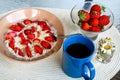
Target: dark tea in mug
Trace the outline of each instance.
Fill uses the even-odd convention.
[[[90,54],[91,52],[89,48],[82,44],[74,43],[76,44],[72,44],[68,46],[66,50],[69,55],[76,58],[85,58],[89,56],[90,56]]]

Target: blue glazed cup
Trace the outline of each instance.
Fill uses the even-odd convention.
[[[95,69],[92,63],[91,64],[91,60],[93,56],[95,50],[95,46],[91,39],[90,39],[87,37],[80,34],[76,34],[74,35],[73,35],[69,37],[64,41],[63,46],[63,50],[62,65],[62,69],[64,72],[66,74],[71,77],[76,78],[84,77],[85,79],[86,80],[93,80],[93,79],[95,76]],[[85,57],[86,58],[76,58],[70,55],[66,50],[68,47],[69,46],[72,44],[77,44],[75,43],[80,44],[82,44],[89,48],[90,49],[90,53],[89,56]],[[88,75],[88,71],[90,72],[90,76]],[[84,53],[79,53],[82,54],[86,54]]]

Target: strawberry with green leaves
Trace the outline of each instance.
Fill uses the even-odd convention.
[[[86,21],[87,22],[90,18],[90,16],[88,12],[84,10],[80,10],[78,13],[78,14],[80,21],[85,22]]]

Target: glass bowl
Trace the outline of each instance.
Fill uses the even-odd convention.
[[[114,22],[114,16],[111,10],[102,4],[96,2],[90,1],[86,1],[84,2],[78,2],[71,10],[70,14],[72,22],[73,22],[78,29],[80,29],[80,31],[81,31],[83,35],[85,35],[89,37],[93,40],[95,40],[97,38],[98,34],[107,30],[111,28]],[[80,19],[78,15],[78,12],[81,10],[87,11],[90,15],[91,8],[93,5],[97,5],[96,4],[103,8],[104,8],[104,12],[102,11],[101,10],[101,15],[99,16],[105,15],[109,16],[109,24],[105,25],[103,30],[102,28],[101,31],[97,32],[95,30],[95,32],[88,30],[83,30],[81,27],[81,25],[79,25]],[[91,16],[90,17],[91,19]]]

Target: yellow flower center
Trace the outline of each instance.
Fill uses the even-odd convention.
[[[104,49],[108,50],[112,48],[111,47],[110,45],[106,45],[105,44]]]

